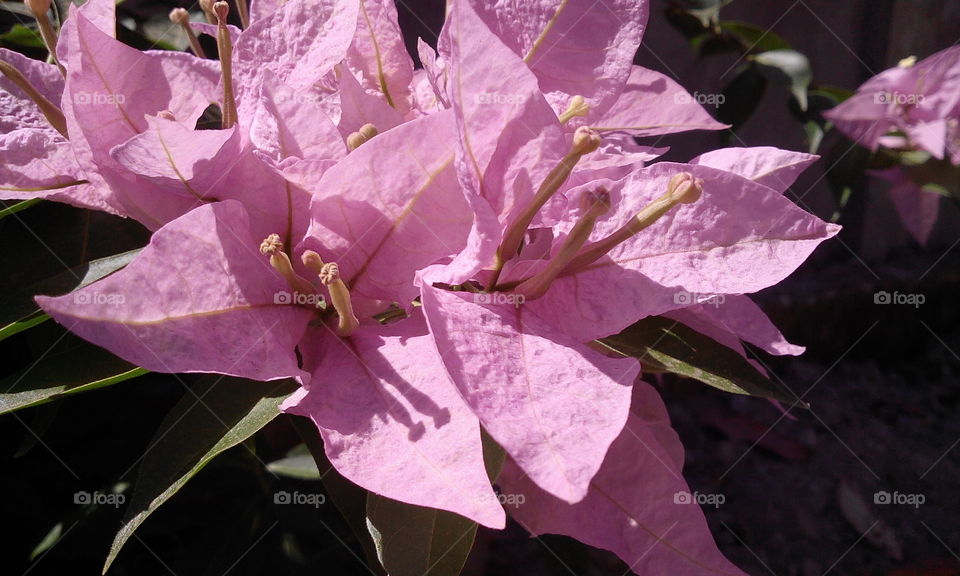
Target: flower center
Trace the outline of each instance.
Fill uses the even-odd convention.
[[[591,129],[584,127],[580,127],[575,131],[571,149],[560,162],[547,176],[538,189],[531,204],[512,221],[507,227],[502,241],[497,251],[493,279],[490,286],[495,286],[504,265],[508,261],[517,256],[522,241],[530,224],[536,215],[553,195],[558,191],[567,179],[577,163],[583,156],[596,150],[599,146],[601,141],[599,135]]]
[[[324,263],[317,252],[309,250],[303,253],[302,261],[305,266],[316,272],[321,282],[328,290],[331,303],[338,316],[338,323],[337,334],[341,336],[348,336],[359,326],[359,322],[353,310],[350,292],[340,275],[339,268],[336,263]]]
[[[580,272],[608,253],[614,248],[647,228],[677,205],[694,203],[701,197],[704,183],[688,172],[675,174],[668,183],[666,192],[644,208],[619,229],[602,239],[588,244],[586,242],[592,232],[597,219],[609,210],[609,193],[603,188],[584,194],[581,198],[581,207],[583,214],[571,230],[561,247],[541,272],[529,278],[500,285],[491,282],[489,291],[504,291],[513,289],[527,300],[533,300],[542,297],[557,278]]]

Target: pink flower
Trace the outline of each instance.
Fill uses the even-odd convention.
[[[851,98],[824,114],[844,134],[874,151],[881,145],[899,149],[923,149],[939,160],[947,156],[954,165],[960,165],[960,57],[960,47],[954,46],[932,55],[919,62],[907,58],[898,66],[885,71],[864,83]]]

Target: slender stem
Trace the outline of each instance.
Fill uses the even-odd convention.
[[[67,136],[67,130],[65,117],[62,111],[54,104],[42,95],[29,81],[20,71],[8,63],[0,60],[0,72],[12,82],[27,94],[27,95],[38,107],[52,127],[66,138]]]

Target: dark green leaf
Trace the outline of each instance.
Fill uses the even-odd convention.
[[[754,66],[745,66],[723,91],[724,98],[717,111],[718,120],[731,125],[733,131],[737,131],[750,117],[756,109],[765,93],[767,81],[765,77],[756,70]]]
[[[307,448],[304,444],[299,444],[291,450],[282,458],[269,463],[266,468],[271,472],[277,475],[302,480],[321,480],[321,475],[317,465],[314,459]]]
[[[0,35],[0,45],[13,48],[40,49],[46,48],[38,32],[20,24],[15,24],[9,31]]]
[[[32,561],[52,548],[54,547],[59,540],[63,531],[63,523],[58,521],[32,551],[29,557],[30,561]]]
[[[367,526],[376,546],[376,551],[379,561],[391,576],[455,576],[459,575],[472,548],[477,529],[477,523],[451,512],[402,503],[370,493],[367,498]],[[499,475],[506,453],[483,429],[481,435],[485,468],[489,479],[494,482]]]
[[[367,567],[377,575],[384,574],[377,557],[376,547],[367,528],[366,518],[367,498],[368,492],[345,478],[336,471],[326,456],[319,433],[315,425],[309,419],[297,416],[290,416],[291,420],[314,459],[325,489],[339,512],[349,526],[361,545],[367,560]]]
[[[809,91],[809,96],[813,97],[814,95],[832,100],[834,106],[843,102],[850,98],[855,92],[848,89],[834,86],[824,85],[820,85]]]
[[[0,219],[28,208],[41,202],[42,199],[38,198],[16,202],[12,204],[8,204],[5,202],[0,202],[5,208],[0,209]]]
[[[792,50],[773,50],[750,57],[756,65],[759,72],[769,79],[782,84],[786,86],[796,99],[802,110],[806,110],[808,101],[807,91],[813,76],[809,60],[806,56],[799,52]]]
[[[42,357],[33,365],[7,377],[0,381],[0,414],[42,404],[59,398],[108,386],[145,374],[147,371],[124,361],[104,350],[83,342],[67,350]]]
[[[39,310],[35,310],[34,312],[20,319],[0,327],[0,340],[2,340],[49,320],[50,316]]]
[[[34,295],[64,294],[80,289],[126,266],[141,251],[137,249],[88,262],[64,271],[49,278],[4,294],[0,298],[0,340],[47,320],[49,316],[41,312],[34,301]]]
[[[783,38],[769,30],[748,23],[731,21],[719,22],[720,29],[736,39],[742,45],[743,50],[751,53],[764,52],[775,50],[788,50],[792,47]]]
[[[739,353],[676,321],[661,317],[650,317],[636,323],[619,334],[599,341],[605,346],[623,355],[638,358],[644,366],[671,372],[694,379],[730,393],[773,398],[791,405],[799,401],[791,392],[769,380],[761,374]]]
[[[406,504],[370,493],[367,499],[367,524],[377,548],[378,559],[391,576],[458,576],[472,547],[477,528],[475,522],[450,512]]]
[[[146,450],[123,525],[114,540],[104,566],[105,573],[117,555],[136,529],[158,508],[178,491],[208,463],[221,453],[243,442],[279,415],[279,406],[283,399],[297,389],[297,384],[289,380],[277,382],[259,382],[230,377],[210,376],[198,382],[168,414]]]
[[[804,130],[807,137],[808,147],[808,153],[812,154],[816,154],[822,142],[824,135],[824,130],[822,126],[816,122],[811,120],[804,123]]]

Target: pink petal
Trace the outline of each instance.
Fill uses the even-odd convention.
[[[320,359],[309,387],[289,398],[282,407],[285,411],[311,418],[320,431],[328,458],[342,475],[367,490],[402,502],[455,512],[486,526],[499,529],[505,525],[505,515],[491,487],[484,468],[479,424],[446,376],[441,361],[420,313],[388,326],[365,326],[343,341],[325,327],[311,328],[304,349],[306,360]]]
[[[462,395],[489,433],[511,456],[536,484],[557,497],[570,502],[579,501],[586,495],[590,480],[598,470],[609,445],[622,429],[628,410],[632,383],[639,373],[639,364],[631,359],[608,358],[553,330],[522,305],[485,305],[474,302],[485,296],[450,292],[424,284],[422,294],[423,308],[447,370]]]
[[[666,315],[683,322],[732,348],[737,348],[698,327],[688,323],[686,319],[673,314],[680,312],[688,312],[717,329],[728,333],[738,339],[754,345],[771,354],[798,356],[804,352],[804,347],[791,344],[775,326],[760,307],[747,296],[730,294],[715,298],[706,302],[671,312]]]
[[[316,250],[325,261],[336,261],[355,296],[408,303],[418,294],[413,282],[418,269],[459,253],[464,247],[472,216],[459,190],[453,168],[454,124],[450,112],[425,117],[401,125],[366,142],[326,172],[315,185],[307,185],[314,195],[311,208],[313,220],[304,246]]]
[[[697,202],[676,208],[584,270],[558,279],[544,297],[525,304],[563,332],[587,341],[617,333],[639,319],[689,305],[690,295],[739,294],[754,292],[777,283],[797,268],[822,241],[835,235],[840,228],[812,216],[770,188],[709,167],[659,162],[620,181],[606,183],[614,210],[597,222],[590,240],[597,240],[614,232],[667,189],[668,180],[677,172],[689,172],[704,182],[704,193]],[[568,220],[558,227],[558,235],[566,234],[573,222]]]
[[[384,132],[395,127],[403,122],[403,117],[400,112],[390,106],[382,96],[366,92],[350,71],[341,71],[339,75],[341,116],[338,126],[342,135],[346,138],[350,133],[358,131],[364,124],[371,124],[380,132]]]
[[[553,169],[568,149],[555,115],[543,98],[535,76],[525,67],[520,59],[491,32],[473,10],[470,2],[460,2],[453,6],[440,41],[448,56],[450,99],[456,114],[461,148],[457,154],[458,174],[467,191],[485,199],[499,217],[504,218],[525,206],[548,172]],[[498,62],[497,66],[479,65],[486,61]]]
[[[43,198],[77,206],[116,213],[116,208],[111,205],[106,191],[83,183],[85,177],[77,162],[71,144],[53,128],[36,105],[23,91],[4,76],[0,76],[0,155],[4,159],[0,164],[0,199],[21,199]],[[32,59],[0,47],[0,59],[10,64],[20,71],[37,91],[55,105],[59,105],[64,87],[64,80],[55,65]]]
[[[63,104],[71,141],[79,164],[86,177],[95,187],[111,190],[110,202],[123,214],[134,217],[151,229],[156,229],[190,209],[195,202],[172,202],[162,195],[153,194],[149,185],[145,186],[110,156],[111,149],[146,130],[149,126],[146,118],[168,109],[179,122],[192,126],[213,98],[218,80],[217,65],[183,53],[161,52],[142,52],[128,47],[104,34],[85,18],[82,12],[74,13],[63,27],[70,32],[65,36],[76,45],[70,51],[69,70]]]
[[[913,238],[920,244],[925,246],[937,222],[941,197],[938,193],[926,191],[908,178],[900,168],[893,168],[883,171],[876,171],[872,173],[890,182],[888,193],[904,225]]]
[[[284,3],[283,0],[250,0],[249,5],[251,22],[253,22],[266,18],[274,12]]]
[[[517,464],[508,460],[498,481],[504,494],[521,494],[525,496],[523,504],[508,508],[512,516],[533,535],[548,533],[568,535],[587,544],[615,552],[635,574],[729,575],[746,576],[723,556],[713,540],[702,512],[696,503],[685,503],[690,497],[690,490],[680,474],[680,465],[663,443],[664,435],[676,436],[662,421],[649,422],[632,413],[623,431],[611,446],[604,464],[591,483],[590,491],[582,501],[571,505],[539,489]],[[655,393],[645,397],[654,402]]]
[[[251,117],[250,109],[255,105],[257,92],[268,74],[297,91],[307,91],[344,58],[356,29],[358,6],[357,0],[288,0],[267,17],[256,20],[243,33],[234,47],[234,69],[240,116]]]
[[[474,11],[469,2],[454,4],[440,38],[440,47],[445,59],[448,96],[456,116],[459,140],[456,161],[457,175],[475,215],[467,246],[446,272],[460,281],[491,262],[505,224],[531,201],[536,190],[569,149],[569,144],[560,128],[555,114],[542,96],[536,78],[523,64],[519,57],[492,33]],[[477,65],[487,61],[499,62],[496,67]],[[540,213],[547,214],[557,211],[554,204]],[[566,200],[558,194],[555,202],[561,207]]]
[[[290,289],[258,251],[259,240],[250,235],[247,215],[239,203],[230,201],[199,207],[157,231],[141,254],[126,268],[76,292],[58,297],[37,296],[40,306],[69,330],[135,364],[157,372],[215,372],[260,380],[307,376],[298,367],[294,349],[313,314],[305,308],[275,304],[276,294]]]
[[[356,33],[348,51],[346,61],[349,67],[362,73],[364,87],[381,93],[389,105],[401,114],[405,114],[410,108],[410,88],[413,77],[413,63],[405,47],[397,19],[397,12],[394,0],[360,0]]]
[[[878,100],[878,93],[858,93],[829,111],[823,113],[824,117],[831,121],[839,131],[858,144],[871,150],[876,151],[881,139],[889,132],[897,128],[896,118],[890,114],[889,106]]]
[[[819,156],[771,147],[751,147],[749,148],[726,148],[708,152],[697,157],[689,162],[690,164],[706,166],[733,173],[745,178],[769,187],[779,192],[785,192],[796,180],[803,171],[819,159]]]
[[[906,126],[906,132],[915,146],[930,153],[935,158],[943,160],[946,146],[947,132],[947,121],[944,119],[938,119],[927,122],[917,122]]]
[[[76,28],[72,25],[68,25],[75,12],[82,14],[87,21],[91,23],[104,34],[111,38],[116,38],[116,5],[114,0],[89,0],[81,5],[71,4],[69,9],[68,16],[60,31],[56,50],[59,61],[66,66],[70,59],[70,55],[75,43],[70,39]]]
[[[721,130],[728,126],[717,121],[680,85],[664,74],[637,66],[633,66],[625,86],[615,103],[598,119],[592,120],[596,130],[623,132],[637,137],[669,134],[691,130]]]
[[[480,16],[489,27],[518,57],[523,59],[536,76],[542,91],[558,115],[564,112],[571,98],[576,95],[584,96],[592,111],[587,121],[594,122],[616,101],[630,73],[634,56],[639,46],[648,19],[649,3],[632,0],[606,0],[601,5],[591,0],[552,0],[544,2],[525,2],[521,0],[498,2],[471,0]]]
[[[120,165],[133,173],[191,199],[210,199],[215,189],[227,171],[226,167],[240,154],[240,135],[237,129],[196,131],[178,122],[155,117],[147,117],[148,129],[113,149],[110,154]]]
[[[448,91],[447,86],[447,72],[445,60],[439,56],[434,49],[420,38],[418,38],[417,47],[419,56],[425,73],[440,105],[439,108],[449,108],[449,102],[446,96]]]
[[[273,79],[262,86],[260,105],[256,110],[250,126],[250,138],[252,143],[273,161],[278,163],[287,158],[340,160],[345,154],[346,149],[340,133],[318,103],[315,95],[309,92],[299,93]]]

